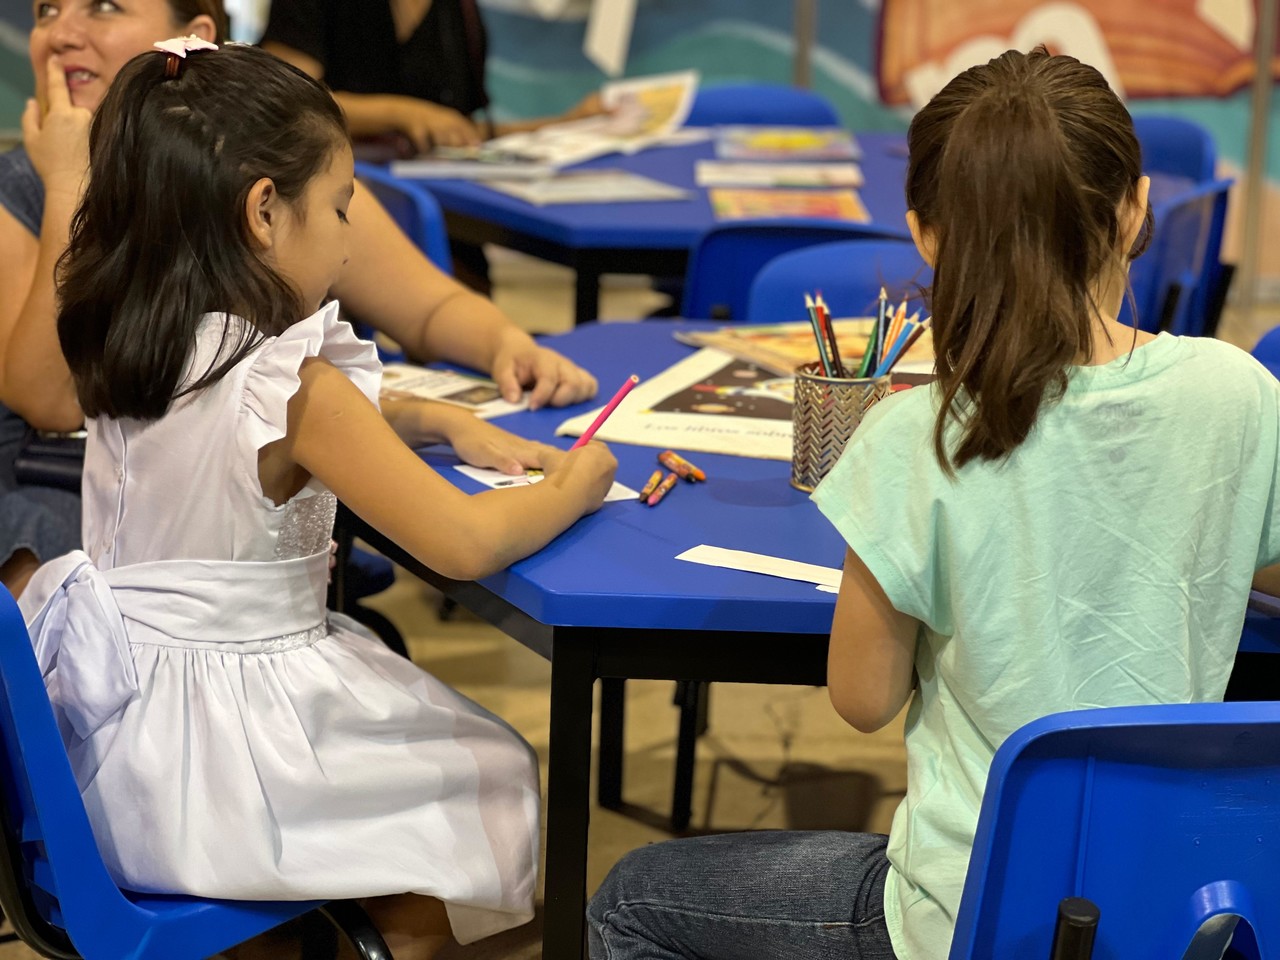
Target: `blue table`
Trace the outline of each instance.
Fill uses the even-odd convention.
[[[714,145],[710,141],[693,145],[651,149],[630,156],[610,155],[577,166],[572,169],[621,169],[690,190],[690,198],[677,201],[536,206],[473,182],[458,180],[421,180],[443,207],[450,236],[469,243],[494,243],[573,268],[577,273],[575,319],[579,324],[598,317],[599,277],[605,273],[683,276],[690,251],[705,232],[717,223],[704,188],[695,186],[695,161],[714,158]],[[903,188],[906,167],[905,140],[901,134],[871,133],[858,135],[864,153],[861,163],[866,183],[860,194],[876,228],[889,235],[907,237]]]
[[[605,805],[617,805],[621,796],[621,683],[627,678],[817,685],[825,683],[827,642],[836,598],[807,584],[677,561],[676,554],[702,543],[840,567],[844,543],[803,494],[789,486],[789,463],[699,453],[694,459],[709,474],[706,484],[679,484],[656,509],[634,502],[612,503],[579,522],[542,551],[479,583],[451,581],[420,564],[388,539],[344,510],[342,523],[352,532],[552,663],[544,957],[566,960],[582,956],[590,792],[592,695],[595,679],[612,686],[600,719],[602,749],[599,786]],[[712,329],[713,323],[653,322],[638,324],[590,324],[544,341],[596,374],[606,395],[630,373],[652,376],[692,351],[671,338],[675,329]],[[498,422],[515,433],[567,447],[569,440],[552,438],[561,420],[590,408],[583,407],[512,415]],[[638,488],[656,467],[656,449],[617,444],[618,480]],[[447,468],[443,474],[463,489],[479,492],[482,486]],[[426,450],[426,458],[443,466],[446,461]]]

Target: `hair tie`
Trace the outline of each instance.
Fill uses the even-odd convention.
[[[188,53],[209,50],[218,50],[218,45],[205,40],[193,34],[185,37],[179,37],[159,42],[153,43],[154,48],[166,54],[167,58],[165,72],[166,79],[171,79],[177,77],[181,63],[186,57]]]

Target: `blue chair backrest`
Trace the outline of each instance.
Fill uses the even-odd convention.
[[[1275,376],[1280,377],[1280,325],[1270,330],[1260,339],[1251,352],[1254,357],[1271,371]]]
[[[437,201],[425,188],[390,175],[385,168],[358,161],[355,165],[356,176],[370,191],[402,230],[436,267],[449,274],[452,270],[451,255],[443,213]]]
[[[1067,896],[1087,897],[1101,910],[1093,956],[1101,960],[1152,960],[1181,956],[1203,922],[1217,915],[1238,914],[1250,924],[1260,957],[1274,957],[1280,944],[1280,703],[1199,703],[1081,711],[1040,718],[1017,731],[998,749],[990,770],[950,955],[951,960],[1049,956],[1058,901]]]
[[[51,956],[106,958],[138,957],[183,960],[206,956],[319,906],[317,902],[251,902],[217,901],[179,896],[124,894],[111,878],[99,852],[22,617],[11,595],[0,587],[0,778],[3,802],[0,811],[4,840],[0,857],[0,898],[18,933]]]
[[[1140,329],[1152,332],[1167,330],[1178,335],[1214,335],[1217,318],[1211,315],[1211,301],[1222,269],[1220,257],[1228,196],[1233,181],[1228,179],[1202,183],[1163,201],[1154,208],[1155,231],[1149,250],[1133,264],[1130,274]],[[1120,318],[1128,323],[1132,315],[1125,304]]]
[[[746,315],[751,284],[762,267],[781,254],[813,245],[848,239],[898,237],[896,233],[871,225],[832,220],[795,219],[739,221],[715,226],[704,234],[691,254],[685,281],[682,316],[691,319],[742,320]]]
[[[774,84],[728,84],[698,88],[686,124],[691,126],[736,125],[774,125],[819,127],[842,126],[841,119],[833,106],[825,97],[806,89]]]
[[[885,288],[892,303],[914,296],[932,281],[932,273],[910,241],[862,239],[822,244],[782,254],[770,261],[760,270],[751,286],[745,319],[750,323],[765,323],[807,319],[803,301],[804,294],[820,290],[834,318],[874,316],[880,288]]]
[[[1207,130],[1195,123],[1178,117],[1154,116],[1135,116],[1134,121],[1135,132],[1142,149],[1142,168],[1145,173],[1159,172],[1188,178],[1197,182],[1211,180],[1215,177],[1216,149],[1213,140]]]

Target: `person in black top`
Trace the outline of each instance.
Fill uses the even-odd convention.
[[[490,136],[600,113],[599,97],[593,94],[564,115],[495,128],[488,117],[489,100],[485,87],[486,34],[476,0],[273,0],[261,47],[327,84],[346,113],[351,134],[358,138],[398,132],[407,137],[418,151],[424,152],[434,145],[461,146],[475,144]]]

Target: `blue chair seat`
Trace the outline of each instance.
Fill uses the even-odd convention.
[[[318,901],[280,902],[244,902],[125,892],[111,879],[97,847],[20,611],[8,592],[0,588],[0,789],[4,792],[0,822],[0,904],[19,936],[43,956],[100,960],[200,960],[326,905]],[[365,960],[390,960],[386,946],[356,905],[344,902],[339,913],[356,916],[363,933],[352,942]]]

